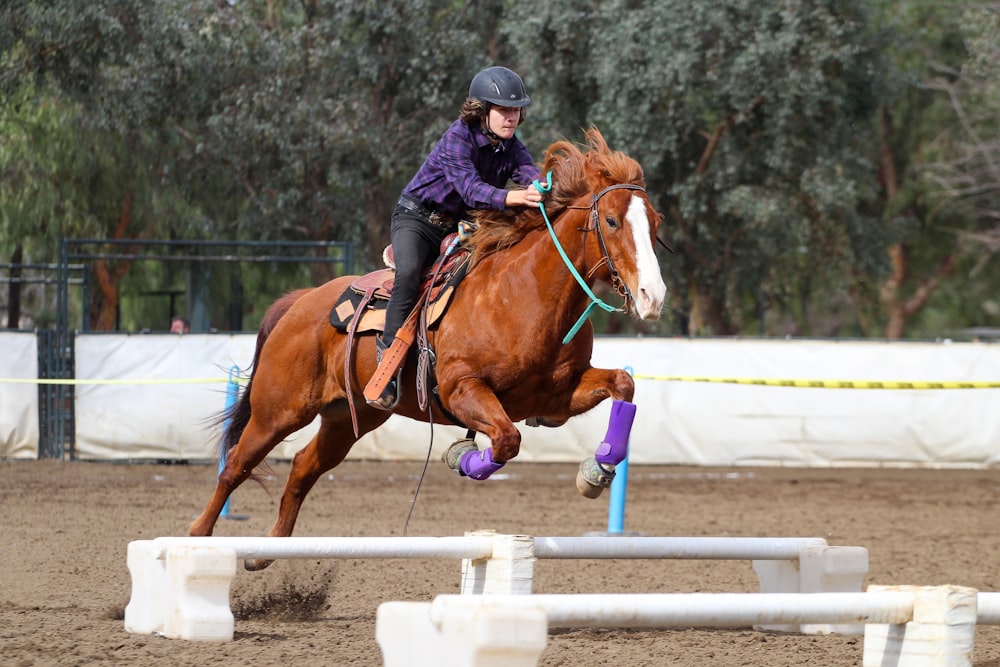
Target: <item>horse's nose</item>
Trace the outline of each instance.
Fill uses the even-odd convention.
[[[662,279],[652,285],[639,287],[636,298],[636,307],[637,313],[642,320],[649,321],[655,321],[659,319],[666,293],[666,287]]]

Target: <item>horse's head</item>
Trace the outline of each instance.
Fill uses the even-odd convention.
[[[605,261],[597,270],[625,300],[631,312],[644,320],[657,320],[661,312],[666,291],[654,249],[657,230],[662,216],[653,208],[645,191],[642,169],[635,160],[618,151],[610,151],[600,131],[593,127],[586,134],[589,151],[585,155],[575,146],[567,142],[554,143],[546,154],[545,169],[553,171],[554,188],[551,197],[546,197],[546,208],[558,208],[583,208],[587,210],[586,231],[592,231]]]
[[[653,247],[661,217],[653,208],[645,191],[642,170],[637,162],[623,153],[609,150],[604,138],[595,127],[586,132],[588,152],[568,141],[555,142],[546,153],[543,172],[552,172],[552,187],[544,199],[544,214],[556,224],[557,219],[565,218],[567,229],[584,230],[583,259],[588,268],[588,275],[608,282],[625,299],[628,311],[644,320],[659,319],[666,290]],[[538,209],[524,208],[501,211],[477,211],[474,216],[479,226],[469,243],[473,250],[473,267],[485,256],[516,244],[531,232],[545,227],[545,220]]]

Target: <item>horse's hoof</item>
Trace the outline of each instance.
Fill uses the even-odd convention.
[[[613,466],[605,467],[598,463],[594,457],[587,457],[580,465],[576,478],[576,486],[580,494],[589,499],[596,499],[602,494],[603,490],[611,485],[615,475]]]
[[[244,568],[248,571],[259,571],[265,569],[275,561],[269,559],[244,559]]]
[[[453,470],[460,473],[460,462],[463,455],[469,451],[478,451],[478,447],[473,439],[466,438],[455,441],[442,456],[442,460]]]
[[[585,479],[582,473],[578,472],[576,479],[576,487],[580,494],[589,499],[596,499],[603,493],[603,487],[592,485]]]

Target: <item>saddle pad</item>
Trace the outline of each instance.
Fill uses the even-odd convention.
[[[330,312],[329,320],[331,325],[340,332],[346,332],[358,308],[364,297],[349,287],[338,298],[336,304]],[[382,299],[372,299],[358,323],[357,332],[374,331],[382,331],[384,327],[386,306],[388,302]]]
[[[428,307],[427,322],[429,328],[437,323],[445,312],[456,288],[467,272],[468,262],[464,260],[448,278],[446,282],[435,289]],[[346,332],[356,314],[357,308],[364,299],[364,294],[357,291],[357,280],[337,298],[329,316],[330,324],[339,331]],[[385,322],[385,310],[389,300],[385,298],[372,298],[357,324],[357,332],[383,331]],[[390,276],[389,284],[391,285],[392,270],[381,270],[365,276],[366,284],[377,285],[380,292],[386,283],[377,274],[386,274]]]

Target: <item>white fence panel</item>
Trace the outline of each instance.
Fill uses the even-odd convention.
[[[713,465],[789,465],[800,466],[897,465],[979,467],[995,464],[1000,456],[1000,411],[996,410],[1000,389],[945,389],[939,390],[802,388],[648,380],[638,380],[636,402],[639,407],[632,435],[631,461],[638,463],[675,463]],[[594,365],[631,366],[637,376],[694,376],[698,377],[862,381],[1000,382],[1000,345],[973,343],[941,343],[712,339],[645,339],[634,340],[608,339],[597,342]]]
[[[76,377],[80,382],[75,391],[76,452],[79,459],[212,459],[218,438],[210,429],[209,422],[225,408],[227,380],[232,364],[246,369],[252,359],[255,337],[247,335],[173,334],[78,334],[75,339]]]
[[[947,467],[988,467],[1000,458],[1000,410],[995,410],[1000,389],[857,389],[803,388],[665,380],[674,377],[838,380],[852,382],[901,381],[1000,382],[1000,345],[973,343],[938,343],[717,339],[605,338],[595,341],[594,366],[628,368],[637,376],[635,401],[638,409],[631,439],[631,461],[636,464],[833,466],[872,465]],[[249,368],[256,335],[78,334],[76,342],[76,447],[80,459],[212,459],[219,435],[206,426],[224,408],[229,367]],[[555,430],[518,425],[524,437],[519,461],[577,462],[592,452],[606,431],[609,402]],[[0,384],[0,456],[33,456],[37,450],[37,393],[32,385]],[[351,452],[351,459],[421,460],[427,454],[430,426],[395,416],[379,430],[364,437]],[[34,334],[2,334],[1,377],[30,377],[35,372]],[[315,424],[276,448],[274,458],[290,458],[315,433]],[[434,458],[465,431],[454,427],[434,427]]]
[[[38,398],[38,386],[30,381],[38,378],[38,358],[37,339],[34,333],[6,332],[0,335],[0,405],[0,458],[23,459],[37,459],[39,443]]]

